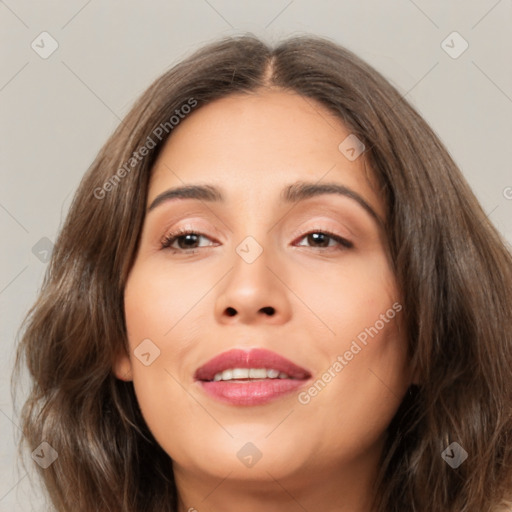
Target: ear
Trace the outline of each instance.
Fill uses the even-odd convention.
[[[112,369],[115,376],[119,379],[123,381],[130,381],[133,379],[132,370],[132,364],[129,356],[123,348],[119,354],[115,356],[114,361],[112,365]]]

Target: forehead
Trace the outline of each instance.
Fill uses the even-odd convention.
[[[340,148],[347,139],[354,136],[342,121],[317,101],[287,91],[266,89],[247,94],[236,94],[217,100],[198,109],[185,118],[174,130],[165,144],[153,169],[148,197],[148,202],[164,189],[191,183],[209,183],[225,190],[227,197],[243,194],[246,199],[250,197],[256,201],[268,200],[286,185],[295,181],[323,182],[336,182],[359,190],[382,216],[384,209],[376,189],[373,175],[362,156],[351,161]]]

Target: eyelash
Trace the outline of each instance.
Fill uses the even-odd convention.
[[[191,234],[208,238],[207,236],[195,231],[187,229],[183,229],[181,230],[177,230],[168,234],[161,242],[161,249],[167,249],[174,253],[196,254],[200,248],[182,249],[175,249],[170,246],[178,239],[184,236]],[[354,247],[353,243],[346,239],[334,233],[324,229],[314,229],[304,233],[300,234],[300,240],[312,234],[322,234],[327,236],[342,246],[334,249],[343,251]],[[333,247],[313,247],[313,249],[333,249]]]

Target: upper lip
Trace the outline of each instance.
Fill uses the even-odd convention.
[[[214,357],[202,366],[197,369],[194,376],[196,380],[205,381],[213,380],[214,376],[218,373],[228,369],[237,368],[259,368],[274,369],[287,374],[289,377],[297,379],[308,379],[311,375],[308,371],[280,355],[272,351],[265,349],[257,348],[249,350],[233,349],[222,353]]]

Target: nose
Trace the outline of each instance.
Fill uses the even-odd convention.
[[[235,252],[233,260],[233,267],[224,280],[216,299],[215,310],[215,316],[220,323],[229,324],[241,323],[246,324],[256,323],[279,324],[287,322],[291,316],[291,306],[289,300],[289,291],[286,285],[285,273],[276,258],[272,257],[269,250],[264,249],[258,258],[250,263],[246,261]]]

